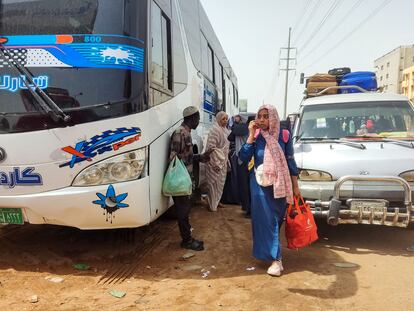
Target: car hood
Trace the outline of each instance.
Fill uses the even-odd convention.
[[[342,144],[332,143],[297,143],[295,146],[295,157],[299,168],[324,171],[332,175],[335,180],[346,175],[378,175],[397,176],[405,171],[414,170],[414,149],[387,142],[366,142],[362,142],[366,149],[361,149]]]

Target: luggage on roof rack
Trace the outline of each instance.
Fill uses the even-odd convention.
[[[316,96],[316,94],[329,87],[336,86],[337,86],[337,81],[335,76],[327,74],[315,74],[307,79],[306,88],[306,93],[308,97]],[[333,94],[337,94],[337,89],[333,89],[326,92],[326,95]]]
[[[347,74],[343,76],[340,86],[346,86],[355,85],[360,87],[368,91],[377,91],[377,81],[376,76],[374,72],[364,71],[356,72]],[[340,94],[353,93],[360,93],[361,91],[355,88],[346,89],[340,90]]]
[[[324,73],[318,73],[308,78],[308,82],[336,82],[336,77],[332,75]]]
[[[339,68],[334,68],[328,71],[328,74],[338,77],[342,77],[347,74],[351,73],[351,69],[348,67],[343,67]]]

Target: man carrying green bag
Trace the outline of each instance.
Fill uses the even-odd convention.
[[[184,120],[180,127],[176,129],[171,138],[170,153],[170,165],[169,170],[173,169],[179,172],[181,169],[181,160],[186,168],[189,175],[193,181],[193,163],[198,162],[209,162],[211,150],[207,151],[203,154],[193,154],[193,145],[191,135],[191,129],[195,130],[198,126],[200,121],[200,115],[198,107],[190,106],[184,109],[183,114]],[[191,200],[192,180],[190,190],[188,186],[188,181],[182,171],[177,175],[176,182],[182,184],[179,186],[173,186],[174,177],[168,176],[168,171],[164,181],[163,190],[165,194],[172,195],[177,213],[178,224],[182,240],[181,247],[188,249],[199,251],[204,250],[204,245],[202,241],[192,238],[191,231],[191,226],[189,222],[189,215],[191,208]],[[183,185],[184,190],[180,189]],[[178,179],[182,180],[181,183]]]
[[[192,179],[189,174],[187,169],[183,162],[176,155],[170,163],[166,174],[164,178],[162,190],[165,196],[191,196],[192,192]]]

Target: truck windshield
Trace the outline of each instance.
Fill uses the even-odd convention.
[[[7,52],[0,55],[0,133],[22,132],[53,128],[63,125],[42,112],[26,82],[28,77],[17,73],[7,57],[29,71],[35,84],[52,99],[60,109],[70,116],[72,124],[77,124],[122,116],[146,110],[145,92],[147,13],[147,1],[143,0],[0,0],[0,48]]]
[[[370,139],[387,138],[414,139],[414,112],[410,103],[405,101],[385,101],[381,102],[363,102],[341,103],[306,106],[304,107],[299,128],[299,138],[305,140],[313,139],[321,140],[331,138],[359,138]]]

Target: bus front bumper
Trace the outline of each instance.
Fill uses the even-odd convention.
[[[138,180],[110,185],[105,185],[90,187],[69,187],[57,190],[28,195],[6,196],[0,196],[0,208],[15,209],[19,209],[22,211],[23,221],[32,224],[49,224],[75,227],[81,229],[100,229],[131,228],[145,225],[150,222],[149,176]]]

